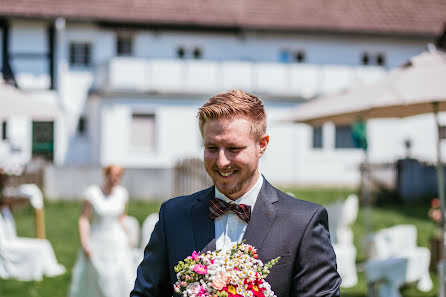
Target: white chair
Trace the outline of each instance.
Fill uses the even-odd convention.
[[[16,193],[20,196],[27,197],[30,201],[30,203],[34,209],[42,209],[43,207],[43,197],[42,193],[38,187],[34,184],[22,184],[16,188]]]
[[[135,217],[131,216],[126,216],[124,222],[128,230],[129,234],[128,233],[129,240],[129,244],[132,248],[136,248],[139,247],[140,233],[140,228],[138,220]]]
[[[143,259],[144,254],[144,250],[150,239],[150,237],[155,226],[155,225],[158,221],[158,215],[157,213],[153,213],[149,215],[148,215],[144,221],[141,228],[139,245],[133,250],[133,258],[135,266],[135,270],[136,272],[136,267],[140,264]]]
[[[369,244],[369,258],[372,260],[382,260],[392,258],[402,258],[407,259],[407,267],[405,275],[405,282],[417,282],[417,288],[421,291],[430,291],[433,285],[429,274],[430,252],[426,247],[417,247],[417,231],[415,225],[397,225],[392,227],[383,229],[374,234],[368,238],[366,244]]]
[[[337,243],[343,245],[353,245],[353,233],[351,229],[351,224],[353,224],[357,217],[359,209],[359,200],[357,196],[351,193],[343,203],[342,211],[342,215],[339,220],[338,227],[336,231]]]
[[[356,248],[352,245],[344,245],[334,244],[333,247],[336,255],[337,265],[337,270],[342,279],[341,287],[346,288],[354,287],[358,281],[356,263]]]
[[[139,248],[135,248],[134,251],[134,256],[135,270],[136,272],[136,267],[140,264],[143,259],[144,255],[144,250],[150,239],[153,230],[155,226],[158,221],[158,214],[156,213],[152,213],[147,216],[142,225],[141,232],[141,238]]]
[[[326,206],[325,207],[328,213],[329,221],[330,241],[331,239],[332,244],[337,244],[338,242],[337,230],[341,220],[341,218],[343,214],[343,202],[341,201],[337,201],[337,202],[330,204]]]
[[[124,223],[125,223],[127,230],[128,228],[129,235],[128,233],[129,244],[131,247],[131,254],[134,266],[134,270],[136,273],[136,270],[143,258],[143,251],[139,248],[140,234],[140,226],[138,221],[135,217],[131,216],[126,216]]]
[[[344,202],[339,202],[326,206],[329,218],[329,222],[330,236],[337,259],[337,269],[342,279],[341,286],[346,288],[355,286],[358,282],[356,264],[356,249],[353,243],[353,233],[350,226],[356,219],[359,206],[358,197],[353,194],[348,196]]]
[[[15,197],[19,197],[28,199],[31,205],[35,211],[35,225],[36,237],[41,238],[45,238],[45,227],[43,209],[44,202],[42,193],[36,184],[23,184],[17,187],[7,187],[2,191],[7,196]]]
[[[17,237],[16,233],[15,224],[8,207],[3,207],[0,212],[0,277],[5,279],[12,278],[24,281],[36,280],[37,281],[41,280],[44,275],[48,277],[57,276],[65,273],[65,267],[58,263],[51,245],[48,240],[44,239],[25,238]]]
[[[369,260],[364,266],[364,271],[366,276],[369,296],[376,296],[375,291],[377,291],[379,297],[400,297],[399,288],[405,281],[405,276],[407,269],[407,259],[403,258],[387,258],[389,259],[375,260]]]
[[[142,227],[141,242],[140,247],[143,251],[150,239],[150,238],[155,226],[159,219],[158,217],[158,213],[150,213],[146,218],[143,223]]]

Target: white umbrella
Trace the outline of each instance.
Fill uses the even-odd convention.
[[[31,95],[17,89],[13,86],[0,82],[0,120],[8,118],[15,115],[25,115],[37,120],[43,120],[54,119],[58,115],[59,111],[58,107],[52,104],[35,100]]]
[[[391,71],[380,80],[372,84],[358,86],[336,95],[320,97],[300,106],[293,111],[288,119],[297,122],[301,122],[314,125],[319,125],[328,121],[338,124],[347,124],[352,123],[360,119],[405,117],[420,114],[434,112],[439,130],[438,111],[446,111],[446,54],[431,48],[430,50],[412,58],[404,65]],[[442,224],[442,235],[444,244],[445,202],[443,172],[441,164],[440,143],[440,134],[437,143],[437,165],[438,191],[441,202]],[[444,286],[441,285],[441,296],[444,296]],[[446,246],[443,245],[444,256],[446,254]],[[365,164],[368,163],[367,152]],[[442,274],[443,268],[439,273]]]
[[[298,107],[289,115],[292,121],[318,125],[324,122],[330,121],[336,124],[343,124],[352,123],[359,118],[365,119],[376,118],[403,117],[419,114],[434,112],[433,102],[437,102],[438,111],[446,111],[446,53],[435,51],[425,52],[410,59],[408,63],[390,72],[382,79],[372,84],[358,86],[335,95],[320,97]]]

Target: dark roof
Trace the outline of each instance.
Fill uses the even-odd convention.
[[[432,36],[441,34],[446,17],[446,0],[301,0],[0,0],[0,16],[19,16],[52,18],[60,16],[70,19],[90,20],[121,23],[128,23],[178,25],[218,27],[227,27],[280,30],[293,30],[339,32],[362,32],[383,34],[422,35]]]

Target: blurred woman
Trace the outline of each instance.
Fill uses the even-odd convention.
[[[69,294],[70,297],[119,297],[128,296],[132,288],[136,275],[130,249],[125,222],[128,194],[127,190],[119,184],[123,171],[122,167],[111,165],[104,168],[104,182],[102,186],[96,185],[89,186],[85,191],[83,209],[79,221],[79,229],[81,246],[76,263],[73,269],[73,276]]]

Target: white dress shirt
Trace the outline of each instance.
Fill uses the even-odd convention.
[[[247,223],[239,218],[234,212],[228,212],[216,218],[214,222],[216,243],[216,249],[230,249],[233,244],[241,242],[243,238],[247,225]],[[249,205],[252,213],[258,195],[263,184],[263,177],[259,173],[259,177],[255,185],[246,193],[235,201],[230,199],[221,193],[215,187],[215,196],[220,199],[228,203],[242,204]]]

